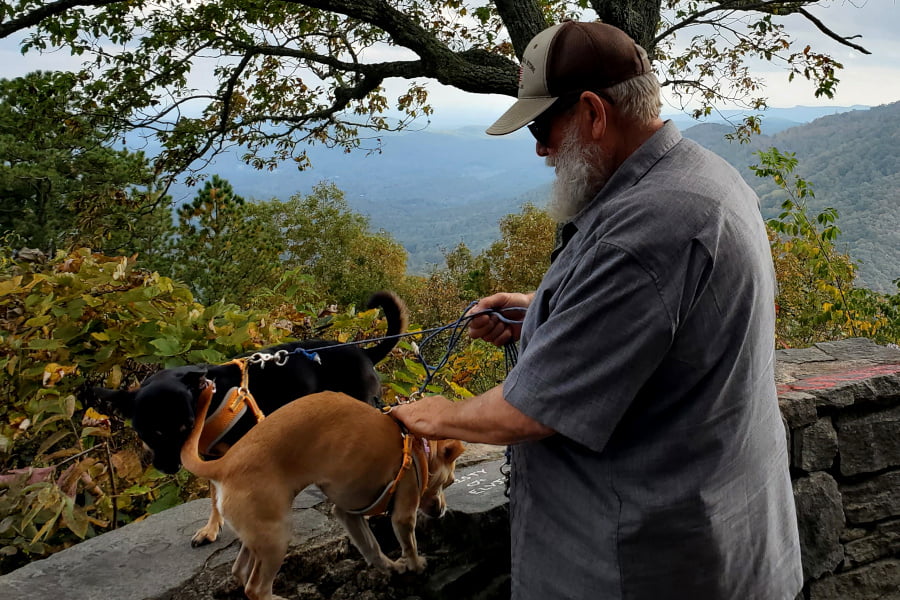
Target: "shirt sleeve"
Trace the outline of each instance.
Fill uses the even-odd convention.
[[[597,452],[603,449],[620,419],[663,358],[673,339],[672,320],[659,291],[658,275],[645,270],[630,254],[615,246],[599,242],[575,264],[573,270],[556,289],[539,289],[532,304],[545,318],[531,333],[515,367],[508,375],[503,388],[505,399],[528,416]]]

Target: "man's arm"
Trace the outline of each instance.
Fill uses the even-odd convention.
[[[539,439],[552,435],[556,432],[529,417],[505,400],[501,384],[480,395],[459,401],[453,401],[441,396],[428,396],[411,403],[392,407],[390,415],[405,425],[409,431],[415,435],[431,439],[457,439],[470,442],[504,445]]]

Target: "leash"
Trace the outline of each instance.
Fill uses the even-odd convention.
[[[399,400],[398,404],[405,404],[416,400],[422,396],[438,371],[445,366],[456,347],[463,336],[464,327],[473,319],[483,315],[490,314],[496,316],[499,321],[516,326],[524,321],[511,319],[503,315],[503,311],[525,311],[526,307],[509,307],[505,309],[489,309],[468,315],[469,310],[476,305],[478,301],[471,301],[458,319],[446,325],[427,330],[430,334],[418,345],[414,345],[414,351],[418,360],[425,370],[426,374],[424,384],[405,401]],[[434,365],[429,364],[424,355],[423,349],[427,347],[440,333],[450,330],[450,336],[442,356]],[[514,365],[518,355],[515,342],[511,342],[504,346],[505,367],[508,373]],[[419,334],[426,332],[413,332]]]
[[[315,352],[299,347],[291,351],[282,349],[273,353],[257,352],[247,357],[250,363],[259,364],[262,369],[269,362],[275,362],[276,366],[285,366],[291,355],[300,354],[317,364],[321,364],[321,358],[317,352],[344,347],[400,339],[407,337],[427,335],[419,345],[412,341],[413,351],[418,361],[423,367],[426,374],[424,382],[417,391],[413,392],[408,400],[399,400],[399,405],[414,401],[422,396],[438,371],[445,366],[462,337],[464,328],[473,319],[488,314],[493,315],[502,322],[512,325],[520,325],[524,321],[507,318],[502,312],[507,311],[526,311],[526,307],[509,307],[502,309],[488,309],[476,313],[468,314],[472,307],[476,306],[478,301],[472,301],[466,307],[459,318],[447,324],[427,329],[374,338],[340,343],[317,347]],[[442,333],[450,330],[450,337],[443,354],[436,364],[428,364],[423,351]],[[516,344],[512,342],[504,346],[505,369],[508,373],[515,364],[518,354]]]

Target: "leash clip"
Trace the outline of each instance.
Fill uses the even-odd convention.
[[[289,354],[287,350],[281,349],[274,354],[271,359],[274,360],[277,366],[284,366],[288,362],[289,358]]]
[[[419,400],[424,396],[421,390],[415,391],[411,393],[407,399],[398,399],[396,404],[401,405],[410,404]]]
[[[263,352],[255,352],[249,356],[247,360],[252,364],[261,364],[261,367],[264,368],[266,362],[273,359],[273,355]]]

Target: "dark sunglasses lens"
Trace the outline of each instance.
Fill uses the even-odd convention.
[[[545,124],[539,120],[537,120],[527,125],[529,130],[538,143],[545,146],[547,142],[547,128]]]

